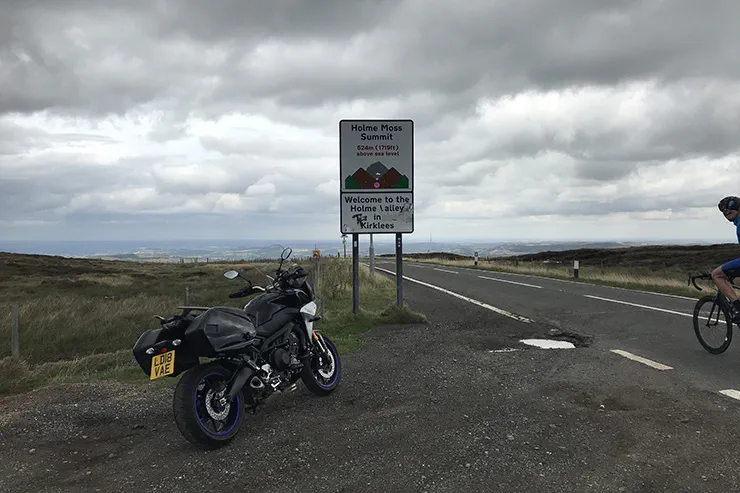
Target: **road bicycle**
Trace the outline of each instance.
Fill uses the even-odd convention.
[[[708,294],[698,299],[694,307],[693,316],[693,325],[696,336],[703,348],[707,351],[713,354],[720,354],[727,350],[732,340],[732,333],[733,323],[730,313],[730,305],[729,301],[723,293],[715,286],[716,292],[713,294]],[[703,327],[713,327],[716,326],[718,333],[722,339],[722,343],[717,346],[709,344],[700,329]],[[711,273],[703,272],[702,273],[689,276],[689,285],[693,284],[694,287],[700,291],[703,291],[696,283],[696,279],[705,280],[711,280]],[[700,316],[701,311],[706,308],[710,308],[707,316]],[[730,283],[735,288],[739,287],[734,282],[734,277],[730,277]],[[720,315],[724,317],[724,322],[720,322]],[[705,318],[706,318],[706,323],[699,322]],[[716,320],[713,319],[716,310]]]

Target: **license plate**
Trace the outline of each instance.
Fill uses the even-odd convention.
[[[170,351],[157,355],[152,358],[152,363],[150,376],[150,380],[153,380],[174,373],[175,351],[171,349]]]

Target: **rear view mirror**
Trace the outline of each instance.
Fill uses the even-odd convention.
[[[229,279],[234,279],[237,277],[239,277],[239,273],[238,272],[234,270],[229,270],[231,271],[226,271],[224,274],[225,277]]]

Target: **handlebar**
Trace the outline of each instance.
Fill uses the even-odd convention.
[[[248,285],[234,292],[229,294],[229,298],[239,298],[248,296],[257,292],[266,292],[281,289],[286,282],[290,280],[305,275],[301,272],[295,271],[291,273],[288,271],[279,269],[277,273],[277,277],[273,279],[272,285],[263,287],[254,285],[247,279]]]
[[[697,274],[693,275],[689,275],[689,279],[687,285],[689,285],[693,284],[693,285],[697,290],[702,291],[701,287],[700,287],[696,284],[696,280],[698,279],[705,280],[709,280],[713,277],[711,277],[711,273],[705,272],[704,272]]]
[[[693,285],[697,290],[702,291],[702,289],[694,282],[698,279],[703,280],[711,280],[713,275],[709,272],[702,272],[694,275],[689,275],[689,279],[687,285]],[[728,279],[731,285],[735,288],[740,287],[735,284],[734,280],[737,276],[728,276]]]
[[[242,288],[239,290],[228,295],[229,298],[239,298],[247,296],[252,293],[252,289],[251,285],[246,287]]]
[[[267,287],[255,286],[250,284],[249,286],[244,287],[237,291],[229,294],[229,298],[239,298],[248,296],[257,292],[264,292],[270,289]]]

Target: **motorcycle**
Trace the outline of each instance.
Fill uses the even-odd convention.
[[[322,318],[316,314],[315,294],[307,278],[308,274],[300,265],[283,271],[283,264],[290,256],[292,249],[287,248],[282,251],[279,265],[271,284],[264,286],[255,285],[235,270],[225,271],[224,276],[229,279],[243,278],[248,285],[230,294],[228,298],[239,298],[257,294],[242,309],[220,305],[215,307],[179,306],[183,313],[167,318],[158,316],[160,327],[142,332],[133,348],[134,357],[150,380],[183,374],[175,388],[173,408],[176,425],[184,437],[195,445],[208,449],[222,447],[236,438],[247,411],[256,412],[259,404],[276,392],[295,390],[299,379],[315,395],[326,396],[335,390],[341,379],[341,365],[339,355],[331,339],[313,327]],[[201,362],[202,357],[210,360]]]

